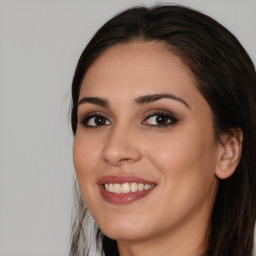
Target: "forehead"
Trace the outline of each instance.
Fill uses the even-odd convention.
[[[80,94],[80,98],[86,96],[90,96],[107,97],[114,100],[116,96],[125,100],[130,97],[134,98],[144,94],[163,93],[170,93],[175,94],[180,97],[189,98],[192,100],[195,95],[200,98],[203,98],[196,87],[196,80],[188,68],[179,57],[170,52],[163,44],[156,42],[146,42],[138,41],[117,45],[109,48],[91,65],[86,74],[82,83]]]

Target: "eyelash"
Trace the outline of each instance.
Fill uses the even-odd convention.
[[[154,111],[142,121],[142,124],[149,120],[150,118],[154,117],[161,116],[168,119],[169,120],[167,124],[160,124],[156,125],[148,124],[147,125],[154,128],[163,128],[171,126],[178,122],[178,118],[172,113],[168,111],[164,110],[156,110]]]
[[[172,113],[168,111],[164,110],[155,110],[142,121],[141,124],[143,124],[153,128],[161,128],[168,127],[173,125],[179,121],[177,117]],[[79,120],[79,124],[83,125],[85,128],[94,129],[100,128],[103,126],[107,126],[111,124],[111,122],[106,116],[105,118],[105,114],[100,112],[93,112],[88,114],[87,114],[84,116]],[[153,117],[157,117],[158,116],[162,116],[163,118],[167,118],[168,122],[169,123],[163,124],[159,124],[155,125],[151,124],[146,124],[146,121]],[[105,123],[101,125],[88,125],[88,122],[93,118],[98,118],[96,117],[103,119],[103,120]],[[109,122],[109,124],[106,124],[106,122]]]
[[[105,124],[103,125],[88,125],[88,121],[89,123],[90,119],[95,118],[101,118],[111,123],[108,119],[109,118],[105,117],[104,113],[100,112],[94,112],[87,114],[80,119],[79,123],[85,127],[85,128],[94,129],[100,128],[102,126],[106,126]],[[108,123],[107,125],[109,125]]]

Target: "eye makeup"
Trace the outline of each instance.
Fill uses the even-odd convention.
[[[147,113],[147,115],[142,122],[143,125],[146,125],[155,128],[162,128],[171,126],[177,123],[178,121],[178,119],[176,115],[169,111],[162,109],[158,109],[150,111],[150,113]]]
[[[111,124],[110,120],[107,118],[103,112],[99,112],[95,111],[97,112],[91,112],[87,114],[83,115],[78,119],[78,123],[80,124],[86,128],[93,128],[93,129],[102,127],[103,126],[107,126]]]
[[[176,115],[171,112],[167,110],[161,109],[152,109],[154,110],[147,111],[145,115],[145,116],[141,122],[141,126],[142,125],[154,128],[163,128],[167,127],[172,126],[178,122],[179,121]],[[78,120],[79,124],[86,128],[98,128],[111,125],[112,123],[105,113],[97,111],[92,111],[94,112],[87,113],[81,116]]]

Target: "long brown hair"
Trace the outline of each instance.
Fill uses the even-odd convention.
[[[215,20],[199,12],[186,7],[174,5],[159,5],[150,8],[142,7],[136,7],[126,10],[112,18],[100,28],[88,44],[80,57],[73,80],[72,89],[72,99],[71,120],[73,132],[75,135],[77,124],[77,105],[81,82],[91,64],[108,48],[117,44],[124,43],[135,40],[162,42],[171,52],[177,54],[193,73],[197,81],[197,87],[210,106],[213,116],[216,139],[218,140],[222,133],[232,133],[232,128],[240,128],[243,133],[243,149],[240,162],[234,174],[226,180],[219,180],[219,187],[211,215],[209,226],[208,248],[207,256],[251,256],[253,247],[253,237],[256,214],[256,82],[255,68],[247,53],[236,38],[225,28]],[[77,214],[73,223],[70,256],[86,255],[88,251],[85,232],[86,207],[77,189]],[[109,256],[119,255],[116,241],[107,237],[99,229],[96,233],[96,240],[104,255]]]

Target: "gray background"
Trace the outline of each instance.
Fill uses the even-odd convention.
[[[77,60],[86,43],[98,27],[114,14],[124,8],[141,3],[151,4],[157,1],[89,0],[80,1],[76,0],[65,1],[9,0],[0,0],[0,150],[0,256],[55,256],[68,255],[70,220],[72,204],[72,181],[74,174],[72,163],[72,135],[69,123],[68,111],[70,100],[70,85]],[[190,1],[172,1],[172,3],[184,4],[202,11],[218,20],[234,33],[240,40],[256,64],[256,0],[217,0],[213,1],[199,0]]]

